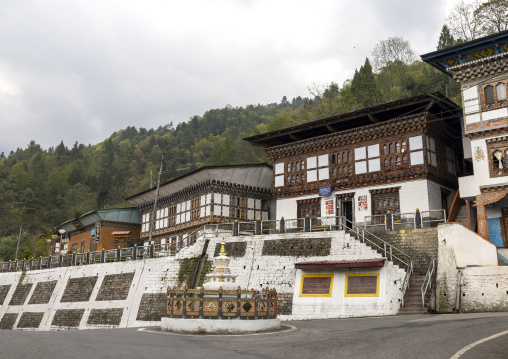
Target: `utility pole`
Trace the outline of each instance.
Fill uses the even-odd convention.
[[[161,178],[163,168],[164,160],[164,153],[162,153],[161,156],[161,163],[159,172],[157,178],[157,187],[154,201],[154,205],[151,218],[149,237],[149,245],[151,244],[152,240],[152,236],[155,219],[157,205]]]
[[[15,256],[15,260],[19,259],[18,258],[18,253],[20,241],[21,231],[22,233],[22,228],[23,224],[24,224],[26,223],[21,223],[20,228],[19,234],[18,237],[16,252]]]

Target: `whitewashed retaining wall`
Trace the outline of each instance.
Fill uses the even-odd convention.
[[[110,327],[133,327],[159,325],[160,321],[137,320],[138,312],[144,296],[151,293],[160,295],[166,292],[167,286],[176,286],[180,265],[179,259],[195,258],[201,255],[205,240],[201,237],[195,245],[179,252],[176,257],[167,257],[134,261],[59,268],[26,272],[0,273],[0,286],[11,285],[0,309],[0,324],[7,313],[16,318],[11,329],[21,329],[19,324],[24,314],[26,323],[27,313],[43,315],[39,325],[25,330],[60,330],[68,327],[52,325],[56,313],[65,310],[84,310],[78,324],[69,327],[76,329],[88,329]],[[227,237],[226,242],[245,242],[245,253],[241,256],[231,258],[230,271],[239,275],[238,280],[240,287],[250,289],[275,288],[280,295],[280,299],[288,302],[288,306],[292,306],[296,283],[295,263],[307,261],[330,261],[380,258],[380,255],[369,247],[352,238],[344,232],[320,232],[316,233],[285,234],[266,236],[249,236]],[[281,315],[281,319],[292,319],[378,315],[396,314],[399,307],[400,294],[399,286],[406,272],[388,262],[381,270],[384,274],[380,288],[382,295],[374,299],[358,298],[348,298],[348,309],[338,309],[332,312],[309,314]],[[266,240],[279,243],[285,240],[290,252],[293,241],[298,240],[311,241],[330,237],[330,248],[326,255],[307,256],[273,255],[263,250]],[[133,276],[125,299],[118,300],[97,300],[103,284],[110,275],[129,274]],[[93,285],[89,299],[81,301],[61,302],[70,279],[96,277],[98,278]],[[42,304],[28,304],[39,282],[57,281],[48,303]],[[110,311],[116,309],[122,314],[117,324],[89,324],[93,311],[103,310]],[[15,305],[9,305],[18,285],[24,285],[33,284],[22,303]],[[213,257],[216,245],[220,243],[221,237],[210,238],[207,254],[209,260]],[[337,286],[337,296],[344,291]],[[344,274],[349,269],[343,269]]]
[[[498,266],[497,251],[494,245],[458,223],[448,223],[438,225],[438,237],[439,241],[436,283],[436,310],[440,312],[453,312],[458,311],[465,312],[508,311],[508,266]]]

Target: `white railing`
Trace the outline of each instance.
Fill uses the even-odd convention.
[[[173,236],[162,241],[133,247],[53,256],[15,262],[0,263],[0,272],[43,269],[51,267],[92,264],[143,259],[168,256],[174,256],[182,249],[193,245],[200,237],[208,237],[229,236],[237,234],[248,235],[321,231],[352,230],[359,235],[360,241],[369,241],[371,245],[381,251],[385,257],[391,260],[397,259],[400,263],[408,267],[409,276],[412,270],[412,263],[408,256],[398,250],[394,253],[394,247],[382,240],[366,229],[366,225],[360,227],[343,217],[330,216],[328,217],[313,217],[262,221],[208,224],[192,232],[183,235]],[[386,226],[386,220],[382,223],[383,216],[371,216],[370,226]],[[373,237],[377,243],[372,242],[365,235],[367,234]],[[405,280],[403,286],[404,291],[407,284]]]

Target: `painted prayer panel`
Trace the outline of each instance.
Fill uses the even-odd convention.
[[[333,274],[312,274],[308,275],[301,275],[300,294],[301,297],[328,297],[332,296],[333,280]]]
[[[379,273],[367,273],[365,274],[346,274],[345,297],[354,297],[375,296],[379,296]]]

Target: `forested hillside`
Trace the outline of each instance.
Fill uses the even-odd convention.
[[[439,91],[460,103],[459,86],[445,75],[419,60],[408,42],[398,36],[380,42],[372,52],[372,56],[359,65],[352,78],[340,86],[333,81],[328,84],[308,86],[309,93],[289,101],[284,95],[280,103],[214,109],[177,125],[167,124],[155,129],[128,127],[116,132],[99,144],[91,145],[61,143],[46,150],[33,141],[25,148],[0,156],[0,261],[13,259],[21,224],[23,225],[19,258],[46,255],[49,247],[45,240],[55,233],[56,225],[95,209],[127,206],[123,199],[137,192],[145,190],[154,184],[162,152],[165,153],[163,182],[205,165],[258,163],[268,160],[260,149],[249,146],[242,138],[335,115],[424,93]],[[444,27],[440,47],[452,45],[456,42]]]

